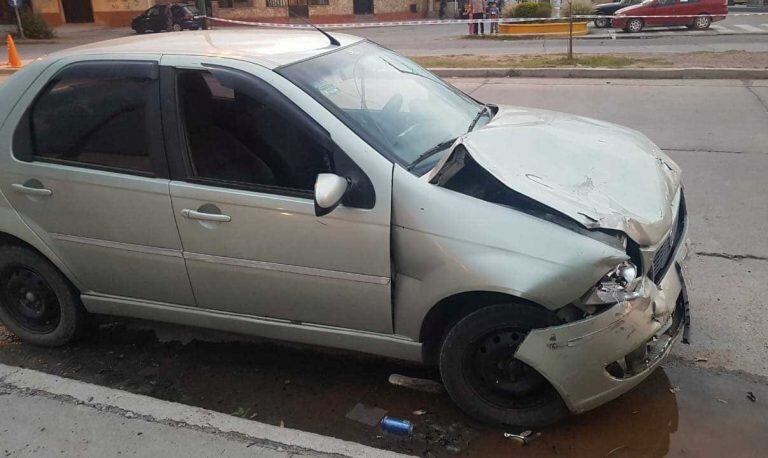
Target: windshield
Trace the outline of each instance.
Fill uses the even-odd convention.
[[[445,83],[412,61],[369,42],[362,42],[337,51],[281,68],[277,71],[308,93],[331,111],[368,143],[390,159],[408,167],[418,162],[418,170],[426,170],[443,156],[453,140],[467,132],[471,125],[487,122],[491,115],[483,116],[479,122],[475,121],[481,111],[486,111],[483,106]]]

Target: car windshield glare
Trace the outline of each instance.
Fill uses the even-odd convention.
[[[369,144],[394,162],[407,166],[428,151],[464,134],[482,106],[410,60],[370,42],[363,42],[320,56],[283,67],[277,71],[315,98]],[[420,164],[419,170],[423,171],[442,157],[444,153],[431,155]]]

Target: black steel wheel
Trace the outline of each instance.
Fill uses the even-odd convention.
[[[0,320],[14,333],[29,343],[42,346],[61,346],[83,335],[89,328],[90,320],[80,301],[79,293],[60,271],[44,257],[32,249],[22,246],[6,245],[0,247]]]
[[[0,292],[0,300],[7,311],[21,327],[31,332],[40,333],[47,333],[53,331],[59,323],[61,315],[60,307],[54,292],[40,274],[22,265],[8,265],[0,274],[0,284],[3,288]]]
[[[515,358],[515,353],[531,330],[560,324],[555,315],[547,310],[530,304],[500,304],[482,308],[464,317],[449,330],[442,344],[440,355],[440,371],[446,389],[458,406],[472,416],[487,422],[524,426],[542,426],[553,422],[567,415],[568,411],[559,394],[545,378],[529,365]]]
[[[511,409],[522,409],[533,408],[545,404],[558,395],[546,379],[528,365],[515,358],[514,354],[527,333],[528,329],[514,328],[500,328],[490,332],[476,341],[465,354],[464,377],[477,394],[486,401],[500,408]]]

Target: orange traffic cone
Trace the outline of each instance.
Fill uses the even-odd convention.
[[[21,61],[17,52],[12,36],[9,34],[7,37],[8,59],[9,64],[11,68],[19,68],[22,66]]]

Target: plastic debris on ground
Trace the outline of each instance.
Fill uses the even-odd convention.
[[[541,435],[541,432],[534,433],[530,430],[526,430],[518,434],[508,433],[504,432],[504,437],[510,439],[514,440],[518,442],[522,445],[526,445]]]
[[[361,403],[357,403],[352,409],[348,411],[345,417],[369,426],[373,427],[379,424],[380,420],[387,414],[386,410],[376,407],[367,406]]]
[[[389,378],[389,383],[395,385],[426,392],[433,393],[439,393],[443,391],[443,385],[432,380],[418,378],[397,374],[391,374]]]

